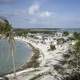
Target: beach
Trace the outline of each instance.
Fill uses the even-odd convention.
[[[60,67],[60,64],[61,66],[60,61],[63,61],[64,60],[63,55],[68,54],[68,50],[70,49],[70,45],[74,43],[73,41],[67,42],[66,42],[63,44],[58,45],[55,40],[53,41],[55,45],[56,49],[54,50],[49,50],[50,42],[52,38],[50,40],[46,41],[47,43],[48,44],[41,43],[39,38],[38,42],[36,39],[35,39],[28,37],[29,38],[21,37],[15,37],[15,39],[22,41],[24,41],[26,45],[29,44],[29,46],[30,46],[36,50],[38,50],[38,52],[35,54],[40,54],[39,55],[35,57],[34,55],[35,55],[34,51],[33,53],[32,53],[30,58],[29,59],[26,63],[26,65],[23,65],[21,69],[21,72],[20,70],[16,72],[17,80],[30,80],[40,77],[42,77],[42,75],[47,75],[47,76],[44,77],[47,78],[48,75],[48,77],[49,78],[50,76],[50,80],[53,80],[53,78],[56,80],[54,76],[54,75],[57,75],[59,77],[63,76],[57,73],[59,72],[56,71],[54,66],[59,65]],[[9,74],[5,76],[9,78],[9,80],[10,80],[14,78],[14,74],[12,73],[13,74]],[[37,65],[35,64],[36,62],[37,64]],[[53,76],[51,76],[52,74]],[[41,79],[43,80],[43,78]],[[70,71],[69,72],[70,74]]]

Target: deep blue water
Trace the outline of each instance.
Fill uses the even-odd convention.
[[[12,58],[9,47],[9,44],[7,40],[0,40],[0,75],[11,72],[12,70],[13,72],[12,62]],[[20,68],[19,67],[25,63],[26,63],[30,56],[32,51],[30,47],[25,44],[25,43],[20,41],[16,41],[16,50],[14,54],[15,58],[16,69]]]

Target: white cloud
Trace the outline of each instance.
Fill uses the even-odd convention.
[[[49,23],[49,21],[51,17],[52,14],[53,16],[53,12],[51,12],[47,10],[42,10],[40,4],[38,3],[34,4],[33,3],[30,7],[29,5],[28,12],[28,16],[30,25],[31,24],[36,24],[41,23],[41,24],[45,23]]]
[[[28,12],[30,15],[34,15],[35,13],[39,11],[40,7],[38,4],[34,4],[30,6]]]
[[[28,10],[28,14],[31,15],[39,17],[50,17],[52,13],[48,11],[42,11],[39,4],[34,4],[30,6]]]
[[[47,11],[42,12],[40,13],[40,17],[50,17],[51,16],[51,12]]]

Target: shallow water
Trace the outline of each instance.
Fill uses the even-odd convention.
[[[12,67],[13,69],[12,64],[12,57],[10,52],[9,45],[7,40],[0,40],[0,75],[2,75],[10,72],[13,71]],[[16,41],[16,52],[14,53],[15,59],[16,69],[17,69],[22,65],[25,63],[26,63],[30,56],[32,51],[30,47],[25,44],[25,43],[20,41]]]

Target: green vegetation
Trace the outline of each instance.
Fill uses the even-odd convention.
[[[74,51],[75,49],[74,54],[75,52],[74,56],[74,60],[77,70],[75,71],[80,72],[80,40],[78,40],[74,46]]]
[[[34,34],[38,33],[49,34],[54,34],[56,32],[54,31],[55,32],[50,31],[43,29],[45,30],[41,30],[37,29],[38,30],[30,29],[14,29],[15,32],[17,36],[27,36],[27,33],[31,33]]]
[[[39,67],[40,63],[39,64],[38,58],[40,57],[40,53],[38,49],[34,48],[30,43],[29,45],[31,46],[34,53],[34,54],[31,58],[29,62],[28,62],[26,66],[24,64],[23,68],[29,68],[34,67],[35,68]]]
[[[1,18],[0,21],[0,34],[4,34],[8,36],[8,34],[12,28],[7,19],[5,19]]]
[[[63,36],[68,36],[69,34],[69,32],[65,31],[64,33],[63,31]]]
[[[27,28],[27,30],[25,29],[14,29],[14,30],[16,34],[16,36],[22,36],[26,37],[29,31]]]
[[[61,38],[57,39],[57,44],[63,44],[64,42],[64,38]]]
[[[52,45],[51,43],[49,51],[50,50],[55,50],[56,49],[55,45]]]
[[[78,51],[80,54],[80,40],[78,40],[75,45],[74,47],[77,53]]]
[[[75,32],[74,31],[73,36],[75,40],[77,39],[80,40],[80,33]]]
[[[80,72],[80,40],[78,40],[74,46],[73,49],[74,49],[71,54],[71,57],[69,58],[71,58],[68,62],[70,67],[74,69],[76,73],[77,72]]]
[[[78,73],[72,73],[74,74],[70,75],[63,79],[61,80],[80,80],[80,74]]]
[[[72,41],[73,40],[75,40],[74,37],[68,37],[68,39]]]
[[[36,68],[39,67],[39,63],[37,59],[39,58],[39,51],[38,50],[34,50],[35,52],[35,53],[32,57],[29,63],[27,63],[27,68],[31,68],[32,67]]]
[[[80,80],[80,40],[78,40],[71,50],[72,51],[69,50],[68,54],[62,56],[64,56],[64,61],[65,61],[67,62],[63,63],[60,64],[67,65],[66,69],[65,70],[65,75],[67,72],[67,70],[71,70],[71,73],[67,75],[70,75],[68,77],[64,77],[64,79],[62,80]]]

